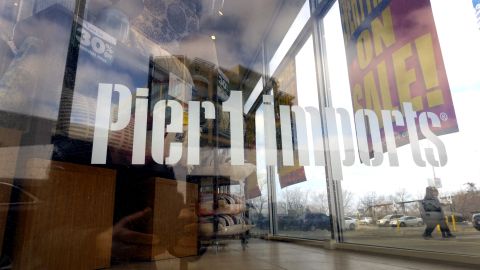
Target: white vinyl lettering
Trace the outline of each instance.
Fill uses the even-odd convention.
[[[123,129],[129,124],[131,112],[131,106],[132,98],[130,90],[125,85],[116,84],[112,90],[113,84],[99,84],[98,90],[96,118],[95,125],[93,142],[91,164],[106,164],[109,131],[118,131]],[[112,107],[112,97],[113,91],[117,92],[119,96],[119,100],[117,116],[117,120],[112,123],[111,121]]]
[[[282,158],[284,166],[294,166],[294,157],[292,137],[292,130],[291,115],[290,106],[284,105],[279,105],[280,115],[281,129],[282,151]]]
[[[244,144],[243,111],[242,92],[238,91],[232,91],[229,99],[223,102],[223,112],[230,112],[230,130],[231,152],[231,165],[244,165]]]
[[[144,88],[138,88],[137,91],[137,96],[135,108],[135,117],[133,146],[132,159],[132,164],[139,165],[145,164],[146,137],[147,133],[148,102],[148,89]]]
[[[355,162],[356,152],[354,146],[351,117],[346,109],[325,107],[324,126],[319,108],[274,104],[273,95],[264,95],[262,107],[255,112],[256,131],[262,133],[265,144],[265,164],[269,166],[277,166],[277,121],[279,121],[283,166],[295,166],[294,155],[297,150],[299,166],[326,166],[326,156],[330,157],[331,176],[335,180],[342,180],[342,166],[352,166]],[[390,166],[399,166],[397,151],[397,135],[394,128],[406,126],[413,159],[417,166],[425,167],[427,163],[436,167],[445,166],[448,160],[445,145],[435,133],[435,128],[442,128],[439,116],[431,112],[421,112],[418,116],[411,103],[403,103],[403,114],[398,110],[381,110],[381,120],[374,111],[366,109],[356,111],[354,115],[359,157],[362,163],[368,166],[378,166],[382,164],[385,144]],[[124,85],[99,83],[98,88],[97,103],[91,160],[91,164],[106,164],[110,132],[120,132],[133,122],[132,164],[139,165],[145,164],[147,148],[149,88],[136,88],[134,102],[132,98],[132,91]],[[216,118],[216,105],[209,101],[188,101],[188,123],[186,145],[186,159],[182,158],[184,144],[176,139],[184,136],[175,136],[183,133],[184,107],[178,100],[159,100],[153,106],[153,115],[151,131],[151,156],[154,162],[160,164],[175,165],[182,160],[186,160],[187,165],[200,165],[200,144],[202,107],[204,112],[204,118],[211,120]],[[230,91],[230,97],[221,105],[221,113],[228,113],[230,119],[231,165],[245,165],[244,144],[244,118],[242,91]],[[426,162],[423,158],[419,143],[418,128],[422,134],[434,147],[424,148]],[[310,115],[313,141],[309,143],[306,113]],[[174,91],[180,98],[180,93],[186,93],[188,98],[188,91],[182,86]],[[292,115],[294,115],[296,145],[293,144]],[[279,119],[276,119],[274,106],[279,106]],[[309,147],[313,148],[314,160],[310,160]],[[167,107],[170,113],[167,125]],[[339,143],[343,143],[343,154]],[[118,100],[118,104],[114,104],[113,100]],[[135,110],[132,118],[132,106]],[[382,130],[379,121],[383,121]]]
[[[292,111],[295,116],[295,126],[297,141],[297,145],[299,161],[299,166],[308,166],[309,164],[308,138],[307,135],[306,118],[305,111],[301,107],[297,106],[292,106]]]
[[[422,112],[419,117],[421,133],[431,142],[436,146],[438,153],[439,159],[437,160],[435,159],[434,150],[431,148],[425,148],[425,151],[427,160],[431,165],[436,167],[445,166],[447,162],[447,156],[445,147],[443,143],[431,130],[428,123],[428,117],[432,122],[432,127],[438,128],[441,127],[440,121],[439,117],[435,114],[430,112]]]

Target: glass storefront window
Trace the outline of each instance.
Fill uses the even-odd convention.
[[[278,208],[271,203],[285,201],[282,189],[277,197],[271,193],[275,180],[271,165],[263,160],[269,156],[261,153],[271,138],[262,133],[257,115],[262,112],[264,95],[275,97],[274,119],[285,87],[309,88],[311,92],[288,93],[297,101],[284,105],[314,106],[318,109],[317,100],[307,97],[316,91],[315,67],[312,38],[304,38],[305,27],[310,24],[310,1],[243,1],[124,0],[114,1],[84,0],[1,0],[0,11],[0,142],[3,162],[0,170],[2,187],[0,195],[5,206],[0,217],[1,241],[1,266],[16,269],[66,269],[74,267],[84,269],[106,268],[131,262],[193,257],[195,261],[210,247],[217,249],[228,242],[246,248],[250,238],[272,233],[271,226],[278,224],[279,216],[270,213]],[[318,197],[324,188],[325,176],[315,168],[303,169],[303,176],[287,184],[295,190],[312,190]],[[309,198],[295,217],[308,217],[317,213]],[[294,181],[309,181],[293,188]],[[316,220],[308,228],[313,231]],[[285,64],[290,56],[294,62]],[[330,227],[327,219],[324,230]],[[329,209],[321,209],[325,216]]]
[[[250,245],[270,243],[269,239],[313,240],[452,254],[478,256],[480,177],[476,158],[480,148],[474,110],[479,97],[480,82],[475,68],[480,59],[475,52],[480,44],[478,1],[457,1],[453,4],[438,0],[353,0],[241,0],[0,0],[0,235],[0,269],[116,269],[138,262],[154,265],[175,261],[182,270],[203,260],[205,253],[219,255],[225,247],[245,256]]]
[[[477,240],[478,233],[474,217],[480,206],[478,188],[480,176],[476,164],[476,155],[480,146],[476,137],[478,125],[472,112],[479,93],[478,76],[474,76],[477,61],[478,27],[475,22],[475,13],[470,1],[459,1],[452,5],[439,1],[424,1],[412,5],[405,3],[401,13],[396,5],[398,1],[385,1],[368,15],[365,11],[364,24],[354,24],[360,21],[347,21],[354,7],[345,1],[338,1],[325,17],[324,23],[331,103],[331,107],[347,109],[350,118],[358,121],[354,114],[363,108],[374,110],[399,110],[404,115],[408,109],[398,107],[395,100],[409,98],[418,112],[429,111],[438,114],[436,130],[432,121],[427,122],[438,140],[421,135],[418,145],[420,152],[416,152],[414,143],[401,141],[415,134],[395,129],[396,152],[399,165],[392,165],[390,153],[386,151],[384,127],[380,124],[383,147],[383,163],[368,166],[364,163],[375,162],[371,154],[367,159],[342,168],[343,178],[341,182],[343,193],[350,193],[353,207],[349,211],[358,225],[358,230],[344,232],[343,239],[348,243],[430,251],[452,254],[478,255]],[[357,126],[352,129],[356,134],[353,149],[357,149],[367,142],[363,139]],[[428,90],[443,89],[435,103],[431,94],[421,95],[424,86]],[[429,148],[434,150],[434,159],[442,165],[429,161]],[[372,148],[373,132],[367,132],[368,145]],[[429,89],[430,78],[437,87]],[[424,127],[417,126],[417,132],[425,131]],[[434,47],[426,52],[422,46]],[[428,240],[443,239],[450,241],[441,242]],[[351,41],[358,37],[356,45]],[[362,154],[360,149],[355,157]],[[398,118],[394,124],[400,125]],[[434,201],[434,207],[429,204]]]
[[[311,164],[302,166],[278,166],[275,175],[277,223],[277,234],[312,239],[331,239],[331,226],[327,195],[325,172],[324,167],[314,165],[315,159],[314,146],[318,137],[322,137],[318,120],[319,115],[311,112],[319,110],[315,66],[313,42],[312,36],[308,36],[304,43],[293,57],[287,58],[284,68],[277,72],[275,78],[278,82],[278,86],[272,93],[277,96],[276,100],[278,106],[287,105],[291,106],[293,123],[292,130],[294,144],[292,149],[296,151],[298,158],[296,164]],[[282,154],[288,149],[282,138]],[[286,156],[282,155],[282,161],[286,162]],[[305,118],[302,118],[303,113],[305,109]]]

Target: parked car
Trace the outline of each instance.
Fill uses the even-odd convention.
[[[301,217],[297,216],[294,216],[287,215],[283,216],[278,216],[278,228],[281,230],[301,230],[303,226],[303,220]]]
[[[268,217],[264,217],[263,215],[258,215],[257,218],[252,220],[255,225],[257,229],[265,230],[269,228],[270,223]]]
[[[331,224],[330,217],[327,215],[323,213],[307,213],[304,218],[303,225],[303,229],[313,231],[317,229],[327,230],[331,230]]]
[[[356,225],[357,219],[349,217],[344,217],[345,223],[345,228],[349,230],[355,230],[357,225],[357,223]]]
[[[466,218],[461,214],[456,213],[453,215],[455,219],[456,224],[457,223],[464,223],[468,222],[468,218]],[[448,222],[450,223],[454,222],[453,221],[451,213],[450,215],[447,215]]]
[[[390,221],[390,225],[393,227],[397,226],[398,223],[400,227],[415,226],[421,226],[425,223],[423,223],[423,219],[418,217],[412,216],[403,216],[402,218],[396,219]]]
[[[391,215],[387,215],[382,218],[383,219],[377,220],[377,225],[380,226],[390,226],[390,221],[398,219],[404,216],[400,214],[393,214]]]
[[[474,228],[475,228],[480,231],[480,213],[479,213],[472,215],[472,221]]]
[[[359,224],[364,225],[374,224],[373,223],[373,218],[371,217],[363,217],[363,218],[359,220]]]

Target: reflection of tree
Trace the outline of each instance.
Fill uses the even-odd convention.
[[[303,215],[307,208],[307,203],[309,195],[309,190],[305,191],[297,187],[295,188],[288,188],[288,187],[283,190],[284,201],[278,201],[278,207],[286,213],[296,215]]]
[[[320,192],[311,196],[311,205],[314,210],[314,212],[327,213],[329,213],[328,198],[328,196],[326,192]]]
[[[470,217],[474,213],[480,212],[480,192],[477,188],[475,183],[469,182],[464,185],[466,186],[465,190],[459,191],[452,196],[453,205],[455,212],[461,214],[464,218]]]
[[[377,192],[370,192],[365,195],[359,199],[358,208],[358,209],[362,209],[364,213],[366,216],[370,216],[375,218],[378,216],[385,216],[388,211],[387,201],[385,197],[386,196],[380,195],[380,196],[375,193]]]
[[[370,192],[359,198],[357,208],[363,216],[369,216],[375,219],[381,218],[386,215],[396,213],[411,216],[418,216],[420,211],[418,202],[422,200],[424,194],[411,195],[405,188],[397,190],[394,194],[388,195],[379,195],[375,192]],[[455,192],[450,196],[441,198],[442,203],[449,202],[445,209],[447,213],[451,212],[458,216],[461,216],[467,219],[471,218],[473,213],[480,213],[480,191],[472,181],[464,184],[466,189]],[[323,210],[328,201],[326,194],[321,193],[314,196],[319,207]],[[353,194],[346,195],[344,190],[344,209],[346,215],[349,215],[348,201],[353,201]]]
[[[476,189],[476,184],[472,182],[469,182],[465,183],[465,186],[467,186],[467,192],[469,192],[474,193],[478,191],[477,187]]]
[[[312,207],[311,208],[316,212],[325,213],[329,213],[328,196],[327,192],[325,190],[324,192],[320,192],[315,194],[311,197],[310,203]],[[354,194],[351,192],[347,190],[343,190],[342,192],[343,200],[343,209],[346,216],[350,216],[354,214]]]
[[[378,195],[374,192],[368,193],[359,199],[358,206],[359,211],[365,216],[369,216],[377,219],[389,214],[399,214],[415,216],[419,216],[419,207],[418,200],[414,199],[412,195],[404,188],[397,190],[394,194],[388,195]]]
[[[393,195],[389,197],[393,200],[392,201],[398,202],[397,203],[409,201],[412,197],[404,188],[399,190]]]
[[[344,214],[347,216],[352,216],[354,211],[353,202],[353,193],[347,190],[343,190],[342,193],[343,198],[343,202]]]
[[[255,198],[251,200],[251,202],[258,216],[263,216],[263,211],[266,206],[268,202],[267,189],[267,182],[265,181],[263,181],[260,187],[261,192],[261,196]]]
[[[412,200],[412,198],[411,194],[407,192],[408,191],[404,188],[397,191],[392,195],[389,196],[390,201],[394,202],[397,206],[398,208],[393,210],[401,211],[399,213],[407,215],[414,215],[419,213],[419,204],[417,203],[412,203],[411,198]]]

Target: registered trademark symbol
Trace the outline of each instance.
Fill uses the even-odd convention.
[[[441,113],[440,114],[440,119],[443,121],[447,121],[448,120],[448,116],[447,113],[443,112]]]

